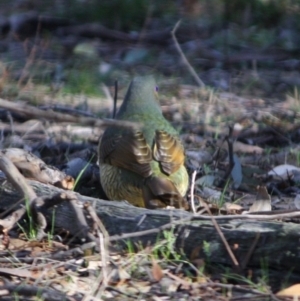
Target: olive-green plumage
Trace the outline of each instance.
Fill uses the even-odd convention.
[[[188,175],[184,163],[184,150],[176,131],[163,116],[158,102],[155,82],[152,77],[137,77],[131,82],[124,100],[117,114],[115,119],[138,122],[143,125],[141,129],[136,130],[120,127],[107,127],[99,143],[99,159],[101,184],[109,199],[116,200],[126,200],[136,206],[151,208],[163,207],[170,205],[179,208],[187,206],[183,198],[187,190],[188,184]]]

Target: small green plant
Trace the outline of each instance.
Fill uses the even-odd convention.
[[[286,97],[289,102],[290,104],[291,102],[291,109],[297,112],[299,111],[300,107],[300,99],[299,88],[295,86],[293,92],[291,92],[287,93]]]
[[[25,220],[26,224],[28,224],[28,229],[26,230],[22,225],[18,223],[18,227],[20,228],[24,235],[27,240],[35,240],[37,239],[38,231],[37,227],[33,219],[32,214],[29,203],[28,199],[26,197],[25,202],[25,206],[26,210],[27,220]],[[50,243],[53,239],[54,234],[55,216],[55,210],[53,210],[52,216],[52,220],[51,231],[47,233],[48,237],[48,242]]]
[[[262,277],[260,279],[260,283],[265,285],[269,283],[269,273],[268,262],[267,258],[261,258],[260,263],[261,261],[261,271]]]
[[[35,240],[37,236],[37,230],[33,220],[32,214],[28,198],[25,198],[25,203],[26,213],[28,220],[28,232],[18,223],[19,228],[21,229],[23,233],[27,240]]]
[[[296,152],[296,156],[297,166],[300,166],[300,152]]]
[[[133,244],[131,240],[126,240],[125,243],[127,247],[127,253],[129,254],[133,254],[135,253],[135,249]]]
[[[253,281],[249,278],[241,275],[230,273],[225,273],[224,275],[223,273],[222,281],[224,281],[224,283],[229,283],[230,281],[228,280],[234,280],[248,285],[252,288],[265,293],[269,292],[269,288],[265,278],[261,277],[257,283]]]
[[[160,237],[158,235],[158,241],[154,246],[152,250],[152,252],[155,258],[159,258],[162,257],[166,260],[172,259],[179,260],[181,259],[181,254],[180,254],[175,250],[174,246],[176,239],[175,235],[174,234],[174,228],[170,229],[172,230],[167,230],[163,231],[164,240],[159,240]]]
[[[211,174],[211,167],[205,163],[204,164],[202,167],[204,171],[204,174],[209,175],[207,174]]]
[[[218,207],[220,208],[225,204],[226,200],[225,195],[229,185],[230,181],[230,179],[227,179],[226,183],[224,187],[221,195],[219,200],[218,201]]]
[[[82,67],[77,70],[73,69],[66,72],[66,82],[63,88],[63,92],[66,93],[75,94],[94,95],[101,96],[101,92],[99,84],[101,81],[100,75],[94,69]]]
[[[264,151],[265,151],[265,154],[268,159],[270,155],[271,155],[272,149],[273,148],[270,148],[266,147]]]
[[[139,261],[138,257],[142,254],[142,256],[146,256],[148,255],[144,254],[144,249],[142,245],[135,246],[131,240],[126,240],[124,241],[127,247],[127,253],[128,257],[127,264],[127,269],[131,276],[132,274],[132,276],[136,273],[140,274],[139,273],[139,264],[138,266]],[[137,253],[139,249],[141,253]]]
[[[24,235],[26,239],[26,240],[30,241],[31,240],[35,240],[37,236],[37,231],[35,230],[30,230],[27,232],[21,224],[17,223],[18,227],[20,228]]]
[[[229,283],[230,281],[228,280],[235,280],[241,283],[247,284],[248,285],[252,288],[262,292],[264,293],[268,293],[269,291],[269,284],[268,286],[269,280],[269,274],[268,263],[266,258],[262,258],[260,266],[261,266],[260,273],[261,271],[261,277],[257,277],[257,281],[256,282],[250,278],[253,278],[251,277],[246,277],[242,275],[236,274],[229,271],[226,271],[222,276],[224,283]]]
[[[51,246],[52,239],[53,241],[54,233],[55,217],[55,207],[52,212],[51,228],[51,231],[47,233],[48,238],[48,242]]]
[[[211,256],[210,243],[206,241],[203,241],[203,251],[208,258]]]
[[[92,161],[94,157],[94,155],[93,155],[84,167],[80,172],[75,181],[74,186],[72,190],[75,191],[76,188],[78,184],[84,173]]]

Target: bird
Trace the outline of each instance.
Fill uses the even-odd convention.
[[[136,129],[112,126],[107,127],[99,141],[98,152],[101,185],[110,200],[126,200],[134,206],[155,209],[170,206],[183,209],[189,209],[188,202],[184,199],[189,183],[189,177],[184,163],[185,159],[184,148],[174,127],[164,118],[158,98],[158,90],[154,77],[149,75],[135,77],[130,84],[124,99],[115,117],[116,120],[129,121],[139,123],[141,127]]]

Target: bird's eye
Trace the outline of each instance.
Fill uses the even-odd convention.
[[[157,101],[158,99],[158,89],[159,91],[158,86],[155,86],[154,95],[156,99]]]

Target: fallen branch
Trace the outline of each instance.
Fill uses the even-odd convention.
[[[1,157],[9,159],[18,170],[21,171],[23,176],[48,184],[52,184],[65,189],[72,189],[74,185],[74,179],[63,172],[51,166],[47,165],[40,159],[33,154],[27,151],[21,149],[15,148],[8,148],[0,151]],[[20,180],[16,174],[12,174],[10,181],[14,180],[15,176],[17,179],[15,185],[19,185],[18,181]],[[6,169],[5,171],[2,169],[6,174],[12,172]],[[25,181],[23,181],[22,184],[24,190],[26,186],[24,185]]]
[[[33,200],[37,197],[34,191],[31,186],[27,184],[24,177],[23,177],[15,166],[5,155],[1,153],[0,156],[0,168],[5,174],[9,181],[22,196],[23,198],[28,200],[29,204],[33,202]],[[3,220],[0,220],[0,225],[4,227],[7,231],[11,229],[22,217],[25,214],[26,210],[25,206],[20,208],[15,211],[8,217]]]
[[[141,124],[128,121],[124,121],[108,119],[103,119],[103,120],[91,117],[75,116],[70,115],[52,111],[52,110],[47,111],[39,109],[33,106],[12,102],[0,98],[0,108],[2,108],[15,112],[28,119],[34,118],[35,119],[46,119],[49,121],[61,122],[76,123],[88,126],[100,127],[105,126],[115,126],[122,127],[137,128]]]
[[[104,39],[115,40],[125,42],[131,42],[135,43],[139,42],[140,36],[138,33],[129,33],[121,32],[116,30],[110,29],[98,23],[90,23],[86,24],[66,27],[58,29],[58,34],[63,36],[70,35],[92,38],[99,38]],[[143,42],[159,44],[168,44],[169,32],[169,27],[168,29],[143,33],[142,38]]]

